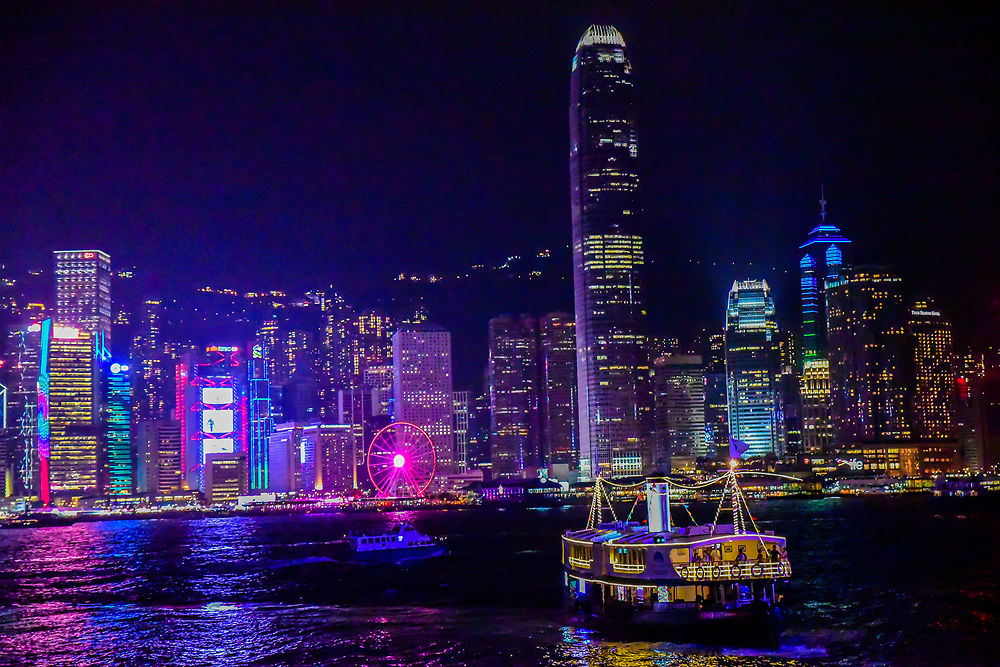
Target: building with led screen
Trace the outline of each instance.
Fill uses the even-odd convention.
[[[622,35],[612,26],[589,27],[579,41],[572,63],[569,118],[570,132],[570,176],[580,442],[579,466],[583,476],[597,475],[599,465],[608,464],[613,474],[639,474],[649,462],[649,363],[644,347],[645,308],[641,274],[644,260],[640,221],[637,131],[633,108],[633,75]]]
[[[108,365],[102,376],[103,393],[104,427],[103,435],[105,470],[103,485],[103,494],[114,496],[128,496],[135,492],[135,467],[132,450],[131,418],[132,414],[132,374],[129,365],[116,362]]]
[[[243,462],[248,449],[248,396],[245,364],[241,359],[239,346],[214,345],[198,350],[192,350],[184,354],[178,365],[177,377],[182,386],[184,410],[178,410],[185,434],[183,456],[188,487],[194,490],[204,490],[204,471],[208,455],[244,455]]]
[[[261,342],[252,345],[250,358],[247,362],[249,401],[249,485],[252,490],[268,489],[268,438],[273,428],[270,392],[271,388],[268,370],[268,360],[265,343]]]
[[[766,281],[759,280],[735,281],[729,295],[726,315],[725,348],[729,431],[731,438],[746,443],[748,456],[779,455],[783,454],[782,423],[778,399],[778,387],[777,328],[773,298]]]
[[[40,496],[46,502],[55,497],[65,498],[98,493],[102,462],[100,445],[98,377],[94,335],[77,328],[55,325],[49,319],[41,324],[41,345],[38,402],[38,449],[41,475]]]

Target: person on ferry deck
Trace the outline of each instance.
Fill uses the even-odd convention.
[[[770,558],[771,562],[779,562],[780,556],[776,546],[772,545],[770,552]]]
[[[698,563],[702,562],[702,558],[701,553],[700,551],[696,551],[693,556],[691,562],[694,563]]]
[[[767,553],[764,547],[762,546],[757,549],[756,563],[761,564],[767,562]]]
[[[739,562],[745,562],[749,559],[746,553],[746,546],[739,546],[737,555],[735,560]]]

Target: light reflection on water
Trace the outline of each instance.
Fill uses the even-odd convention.
[[[798,561],[788,596],[793,603],[787,630],[776,649],[719,648],[661,643],[611,641],[602,633],[569,625],[559,606],[558,534],[583,522],[586,509],[527,511],[404,512],[383,514],[80,523],[65,527],[0,531],[0,665],[290,665],[343,664],[681,665],[685,666],[857,664],[935,664],[936,649],[947,643],[951,662],[973,664],[991,660],[990,634],[998,598],[998,524],[995,502],[982,499],[955,510],[945,502],[926,513],[926,500],[852,500],[844,501],[783,501],[754,509],[768,527],[786,533]],[[371,532],[410,521],[429,534],[450,536],[451,556],[401,565],[358,566],[344,561],[340,539],[349,531]],[[930,550],[911,550],[928,532],[977,536],[983,549],[972,552],[947,541]]]

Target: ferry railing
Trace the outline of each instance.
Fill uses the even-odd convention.
[[[567,558],[568,563],[572,566],[579,569],[589,569],[593,561],[593,558],[588,559],[576,558],[571,556]]]
[[[615,572],[635,574],[643,572],[645,569],[645,563],[637,564],[628,564],[612,562],[612,567]]]
[[[728,561],[708,563],[693,563],[685,565],[675,565],[675,571],[684,579],[699,581],[716,581],[740,579],[764,579],[787,578],[791,576],[791,566],[788,560],[776,562],[750,562]]]

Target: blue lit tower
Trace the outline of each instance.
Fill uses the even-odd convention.
[[[759,280],[735,281],[729,294],[726,316],[725,347],[728,410],[730,437],[748,444],[749,456],[778,455],[783,453],[781,430],[782,417],[778,397],[777,328],[773,298],[766,281]]]
[[[841,246],[851,243],[842,233],[839,228],[826,222],[826,203],[825,196],[821,187],[820,213],[821,221],[810,233],[808,239],[799,247],[807,251],[800,260],[801,280],[803,345],[802,363],[824,356],[826,336],[825,282],[838,280],[841,274],[843,265],[843,255]]]
[[[251,358],[248,363],[249,407],[249,486],[251,490],[265,490],[269,488],[268,451],[268,440],[273,428],[273,422],[271,410],[270,385],[268,374],[267,352],[264,341],[252,346]]]
[[[642,290],[643,239],[639,232],[637,132],[633,106],[633,78],[622,35],[613,26],[590,26],[580,39],[572,62],[570,110],[570,162],[578,396],[580,433],[579,465],[583,476],[596,476],[601,466],[608,466],[613,474],[639,474],[650,465],[649,442],[650,395],[648,358],[645,352],[644,326],[645,312]]]

